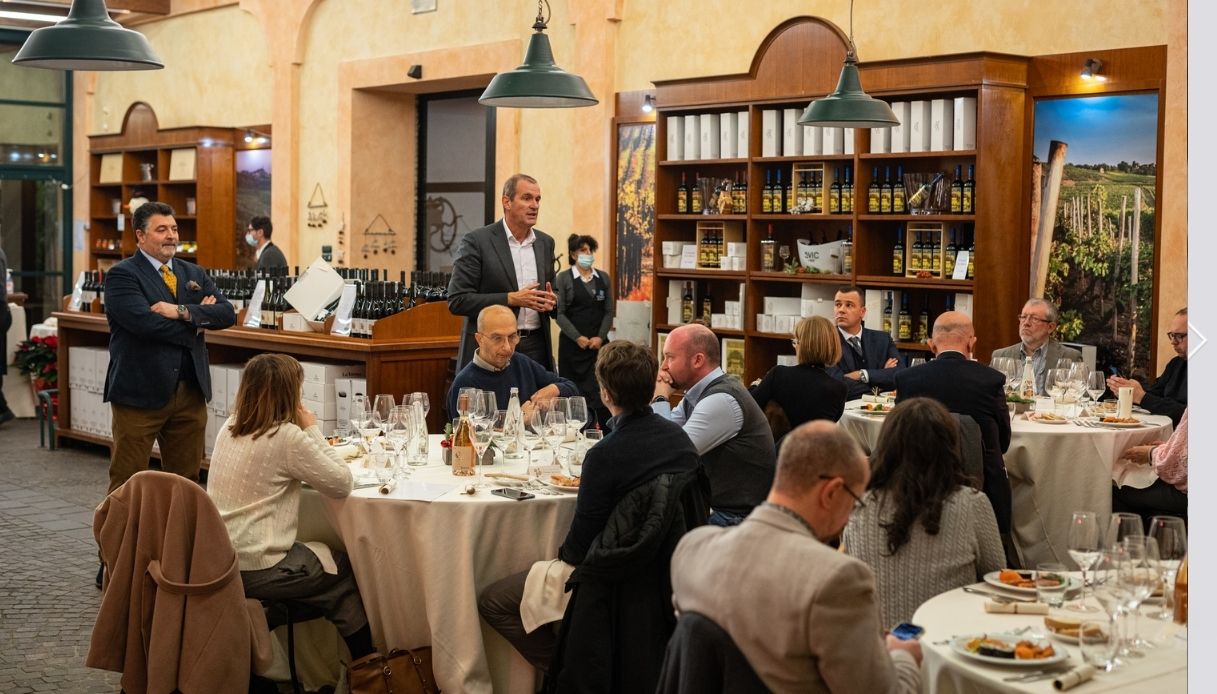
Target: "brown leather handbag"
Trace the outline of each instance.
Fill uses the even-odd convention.
[[[351,694],[439,694],[440,690],[435,681],[432,665],[432,649],[427,647],[412,649],[393,649],[386,655],[376,652],[352,662],[348,669],[348,680]]]

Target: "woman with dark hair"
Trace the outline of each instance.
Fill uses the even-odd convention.
[[[595,253],[599,247],[596,239],[588,235],[571,234],[568,240],[568,262],[571,267],[570,271],[556,274],[554,290],[557,295],[556,320],[560,330],[558,357],[558,374],[574,382],[601,424],[607,421],[609,414],[601,402],[594,372],[598,351],[607,342],[614,315],[614,301],[608,276],[594,268]]]
[[[822,419],[837,421],[843,413],[846,400],[847,389],[844,383],[828,374],[826,369],[837,364],[841,357],[839,332],[832,322],[821,316],[804,317],[795,327],[792,340],[798,364],[794,366],[774,366],[750,391],[757,404],[768,412],[772,402],[782,407],[791,430],[808,421]],[[775,432],[775,440],[780,441],[786,432]]]
[[[293,357],[272,352],[250,358],[243,371],[233,413],[218,433],[210,464],[207,490],[219,510],[237,554],[246,597],[261,600],[289,600],[317,607],[338,629],[355,660],[374,651],[368,622],[349,561],[343,552],[318,547],[318,553],[296,540],[299,512],[299,495],[302,481],[326,496],[341,498],[349,495],[354,483],[348,466],[328,444],[316,424],[316,416],[302,405],[303,369]]]
[[[912,398],[897,405],[886,420],[871,459],[873,473],[860,507],[854,511],[842,537],[846,553],[867,563],[874,571],[883,625],[895,625],[909,620],[924,601],[943,592],[978,581],[987,573],[1003,568],[1005,560],[994,513],[986,495],[970,487],[964,473],[957,420],[943,405],[929,398]]]

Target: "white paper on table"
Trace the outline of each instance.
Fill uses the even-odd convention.
[[[419,482],[408,481],[400,485],[390,494],[385,498],[431,502],[442,497],[460,486],[452,483]]]

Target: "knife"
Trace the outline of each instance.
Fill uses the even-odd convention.
[[[1037,601],[1033,598],[1017,597],[980,589],[972,586],[965,586],[961,589],[968,593],[989,597],[999,601],[1020,602],[1029,603]]]

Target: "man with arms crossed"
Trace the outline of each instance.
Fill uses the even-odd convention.
[[[554,369],[549,327],[550,315],[556,305],[556,296],[553,292],[555,245],[552,236],[535,229],[540,206],[541,192],[536,180],[524,174],[514,174],[504,184],[501,201],[504,216],[500,221],[467,233],[462,239],[456,255],[448,291],[450,312],[466,317],[458,357],[458,370],[470,362],[475,346],[474,335],[477,315],[488,305],[508,306],[516,315],[520,340],[516,351],[534,359],[548,370]]]
[[[718,337],[702,324],[691,324],[674,329],[666,339],[652,404],[653,411],[681,425],[697,449],[710,480],[712,513],[708,522],[717,525],[735,525],[758,504],[762,502],[772,482],[776,453],[772,432],[763,412],[741,382],[725,373],[720,366],[720,351]],[[668,399],[676,388],[685,391],[681,403],[672,409]]]
[[[886,626],[879,623],[874,576],[866,564],[825,544],[838,537],[869,481],[869,465],[854,440],[835,424],[820,420],[801,424],[784,439],[773,485],[765,502],[735,528],[702,527],[689,531],[678,545],[672,559],[673,600],[679,612],[696,612],[710,619],[726,631],[765,685],[774,692],[919,692],[921,648],[917,642],[881,636]]]
[[[899,353],[890,335],[882,331],[864,328],[862,322],[866,312],[862,290],[853,286],[840,289],[834,297],[834,316],[841,342],[842,361],[826,371],[847,385],[847,399],[856,399],[876,388],[884,391],[894,389],[894,375],[901,367]]]

